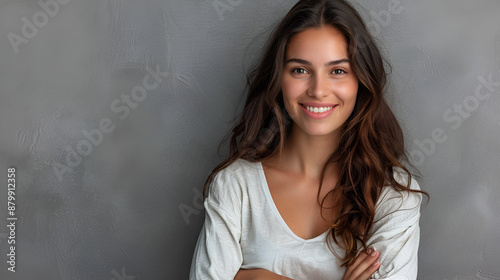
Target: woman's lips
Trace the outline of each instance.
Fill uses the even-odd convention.
[[[316,119],[322,119],[327,117],[331,114],[332,114],[335,109],[338,105],[339,104],[321,103],[302,103],[300,107],[309,117]]]

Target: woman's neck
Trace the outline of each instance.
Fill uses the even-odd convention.
[[[333,134],[322,136],[313,136],[305,134],[300,128],[294,126],[285,144],[284,154],[282,156],[282,163],[291,171],[302,174],[304,176],[310,178],[319,178],[323,167],[326,162],[331,155],[337,148],[340,136],[337,134]]]

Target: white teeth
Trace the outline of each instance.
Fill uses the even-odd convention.
[[[328,111],[332,109],[333,107],[334,106],[326,107],[316,107],[306,106],[306,109],[311,112],[316,113],[323,113]]]

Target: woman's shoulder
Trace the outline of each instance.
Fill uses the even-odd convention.
[[[392,227],[403,227],[417,223],[420,216],[420,208],[422,200],[422,194],[415,191],[420,191],[420,186],[416,179],[403,170],[395,168],[393,174],[395,181],[404,186],[409,188],[411,190],[403,189],[403,190],[388,184],[382,190],[376,204],[373,230],[375,231]]]
[[[236,160],[226,167],[218,172],[215,176],[215,179],[219,180],[232,181],[238,181],[251,179],[258,175],[258,170],[260,166],[259,162],[252,162],[241,158]]]
[[[419,206],[422,200],[422,193],[406,190],[402,190],[394,186],[387,184],[382,190],[377,203],[378,207],[387,207],[392,208],[396,207],[405,209],[412,208]],[[393,170],[393,177],[397,183],[412,190],[420,191],[421,189],[419,184],[415,177],[410,174],[401,168],[395,167]]]
[[[413,190],[420,190],[420,188],[419,184],[413,175],[409,173],[403,169],[398,167],[394,167],[393,170],[393,176],[396,181],[400,184],[404,186],[406,186]]]
[[[248,192],[249,186],[259,183],[259,174],[260,162],[253,162],[243,159],[238,159],[217,173],[210,184],[208,191],[208,196],[217,199],[227,198],[228,195],[232,198],[240,198]]]

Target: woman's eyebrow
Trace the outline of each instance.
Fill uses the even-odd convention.
[[[296,63],[308,65],[312,65],[312,63],[306,60],[301,59],[297,58],[292,58],[288,60],[287,59],[286,64],[295,62]],[[347,63],[351,62],[348,60],[350,59],[344,58],[341,59],[332,61],[326,63],[325,66],[330,66],[337,65],[343,63]]]

